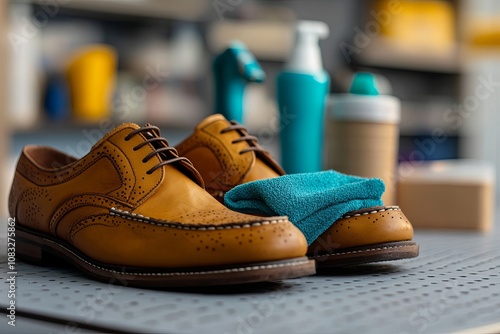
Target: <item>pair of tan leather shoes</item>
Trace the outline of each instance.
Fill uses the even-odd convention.
[[[158,128],[151,126],[140,127],[134,124],[123,124],[106,135],[80,160],[48,147],[26,146],[19,159],[9,199],[9,212],[16,220],[16,252],[20,259],[42,263],[64,259],[96,279],[136,286],[163,287],[233,284],[277,280],[315,274],[315,263],[305,255],[319,259],[327,258],[330,265],[392,259],[416,256],[418,247],[409,241],[412,237],[411,226],[397,208],[377,208],[368,212],[355,213],[338,221],[309,248],[301,232],[285,217],[261,217],[237,213],[226,208],[203,188],[206,179],[208,191],[219,199],[224,192],[243,182],[281,175],[283,171],[243,128],[217,115],[208,118],[197,127],[195,133],[179,146],[180,154],[161,137]],[[366,253],[363,258],[342,255],[355,254]],[[368,245],[374,251],[357,250]],[[393,250],[407,250],[395,256]],[[380,221],[372,227],[372,218]],[[392,213],[392,218],[385,217],[384,213]]]

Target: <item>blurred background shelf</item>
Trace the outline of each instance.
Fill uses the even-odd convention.
[[[461,72],[461,59],[458,45],[453,45],[448,52],[437,52],[430,50],[420,50],[399,48],[393,43],[383,40],[383,38],[378,38],[373,40],[371,44],[358,55],[352,58],[356,65],[378,68],[396,69],[410,71],[414,71],[449,74],[456,74]]]
[[[428,155],[425,159],[472,157],[494,161],[500,173],[500,155],[495,154],[500,141],[496,129],[498,123],[496,107],[500,102],[500,92],[494,87],[487,99],[479,101],[472,111],[463,112],[460,106],[471,101],[484,80],[500,83],[500,4],[494,0],[398,1],[399,7],[390,7],[391,1],[256,0],[234,1],[189,0],[80,0],[49,2],[30,0],[10,0],[2,2],[0,13],[10,20],[2,19],[1,32],[8,37],[5,51],[0,56],[5,61],[7,75],[2,78],[7,84],[0,87],[0,96],[5,96],[0,123],[13,131],[12,145],[6,144],[11,137],[2,130],[3,155],[12,160],[25,140],[63,137],[72,133],[81,138],[83,132],[99,129],[99,125],[82,125],[70,107],[56,117],[50,115],[44,102],[48,85],[67,78],[68,63],[82,47],[99,44],[109,46],[116,54],[116,80],[110,109],[104,117],[114,124],[130,121],[142,124],[148,122],[157,124],[178,139],[204,117],[213,112],[211,59],[233,39],[241,39],[259,61],[267,75],[264,85],[249,84],[246,95],[247,125],[255,134],[270,133],[272,138],[262,142],[277,153],[277,134],[279,122],[275,100],[275,78],[288,56],[293,39],[293,24],[298,19],[323,20],[330,26],[331,36],[321,43],[324,65],[332,78],[331,93],[346,92],[353,72],[363,70],[374,72],[379,78],[382,92],[399,97],[402,101],[400,160],[407,160],[411,152],[419,149],[417,143],[432,138],[433,131],[442,128],[448,139],[437,146],[436,154]],[[153,75],[160,85],[143,94],[144,78]],[[8,171],[6,185],[11,181]]]
[[[104,17],[107,15],[121,15],[139,18],[148,18],[171,19],[190,21],[201,21],[206,19],[207,8],[211,6],[210,2],[203,0],[191,0],[187,1],[179,0],[77,0],[50,2],[46,3],[34,0],[10,0],[11,3],[18,4],[28,4],[42,6],[47,6],[48,11],[52,12],[53,16],[58,15],[60,10],[75,14],[78,13],[88,15],[94,15],[98,17]]]

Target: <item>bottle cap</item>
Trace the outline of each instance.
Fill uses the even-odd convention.
[[[379,93],[376,76],[370,73],[360,72],[354,76],[349,93],[350,94],[338,94],[330,95],[328,102],[329,115],[331,119],[350,121],[397,124],[400,120],[400,100],[394,96],[386,95],[379,95]]]
[[[352,94],[367,95],[379,95],[378,85],[376,79],[376,78],[373,74],[366,72],[357,72],[354,77],[351,84],[350,91],[348,91]]]

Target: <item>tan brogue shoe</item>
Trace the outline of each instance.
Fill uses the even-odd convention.
[[[229,122],[222,115],[216,114],[208,117],[197,126],[193,134],[177,146],[179,154],[188,157],[199,171],[207,185],[207,190],[221,202],[224,194],[237,185],[252,181],[281,176],[285,173],[275,160],[257,143],[257,138],[248,134],[244,127],[234,122]],[[412,226],[397,206],[377,207],[349,213],[331,225],[308,249],[308,256],[317,260],[317,267],[325,267],[393,260],[416,257],[419,250],[417,243],[413,241],[413,230]]]
[[[9,210],[17,223],[16,236],[17,256],[21,259],[42,262],[56,257],[70,262],[86,273],[102,281],[119,281],[126,285],[156,287],[220,285],[277,280],[314,274],[314,262],[306,257],[307,243],[300,231],[284,217],[259,217],[237,213],[226,208],[203,189],[203,182],[199,174],[188,159],[179,155],[161,136],[157,127],[151,126],[140,127],[134,124],[123,124],[109,133],[95,145],[87,155],[79,160],[48,147],[26,146],[19,159],[9,199]]]

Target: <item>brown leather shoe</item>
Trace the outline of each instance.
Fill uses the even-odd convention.
[[[274,280],[315,274],[314,262],[306,258],[307,243],[301,232],[284,217],[258,217],[234,212],[223,206],[203,189],[203,180],[188,159],[179,155],[160,135],[158,128],[152,126],[140,127],[134,124],[123,124],[101,139],[84,158],[76,159],[49,147],[25,146],[19,160],[9,199],[9,211],[17,220],[16,241],[16,254],[21,259],[42,262],[55,258],[66,260],[93,277],[104,281],[117,280],[126,285],[157,287],[220,285]]]
[[[206,183],[207,190],[222,203],[224,194],[237,185],[252,181],[280,176],[286,174],[275,160],[257,143],[257,138],[248,134],[244,127],[234,122],[227,121],[222,115],[216,114],[208,117],[197,126],[193,134],[177,146],[179,154],[188,157],[198,169]],[[415,242],[411,241],[413,237],[413,227],[397,206],[369,208],[347,214],[337,221],[314,242],[309,247],[307,255],[317,260],[317,267],[326,267],[410,258],[418,256],[419,247]]]

